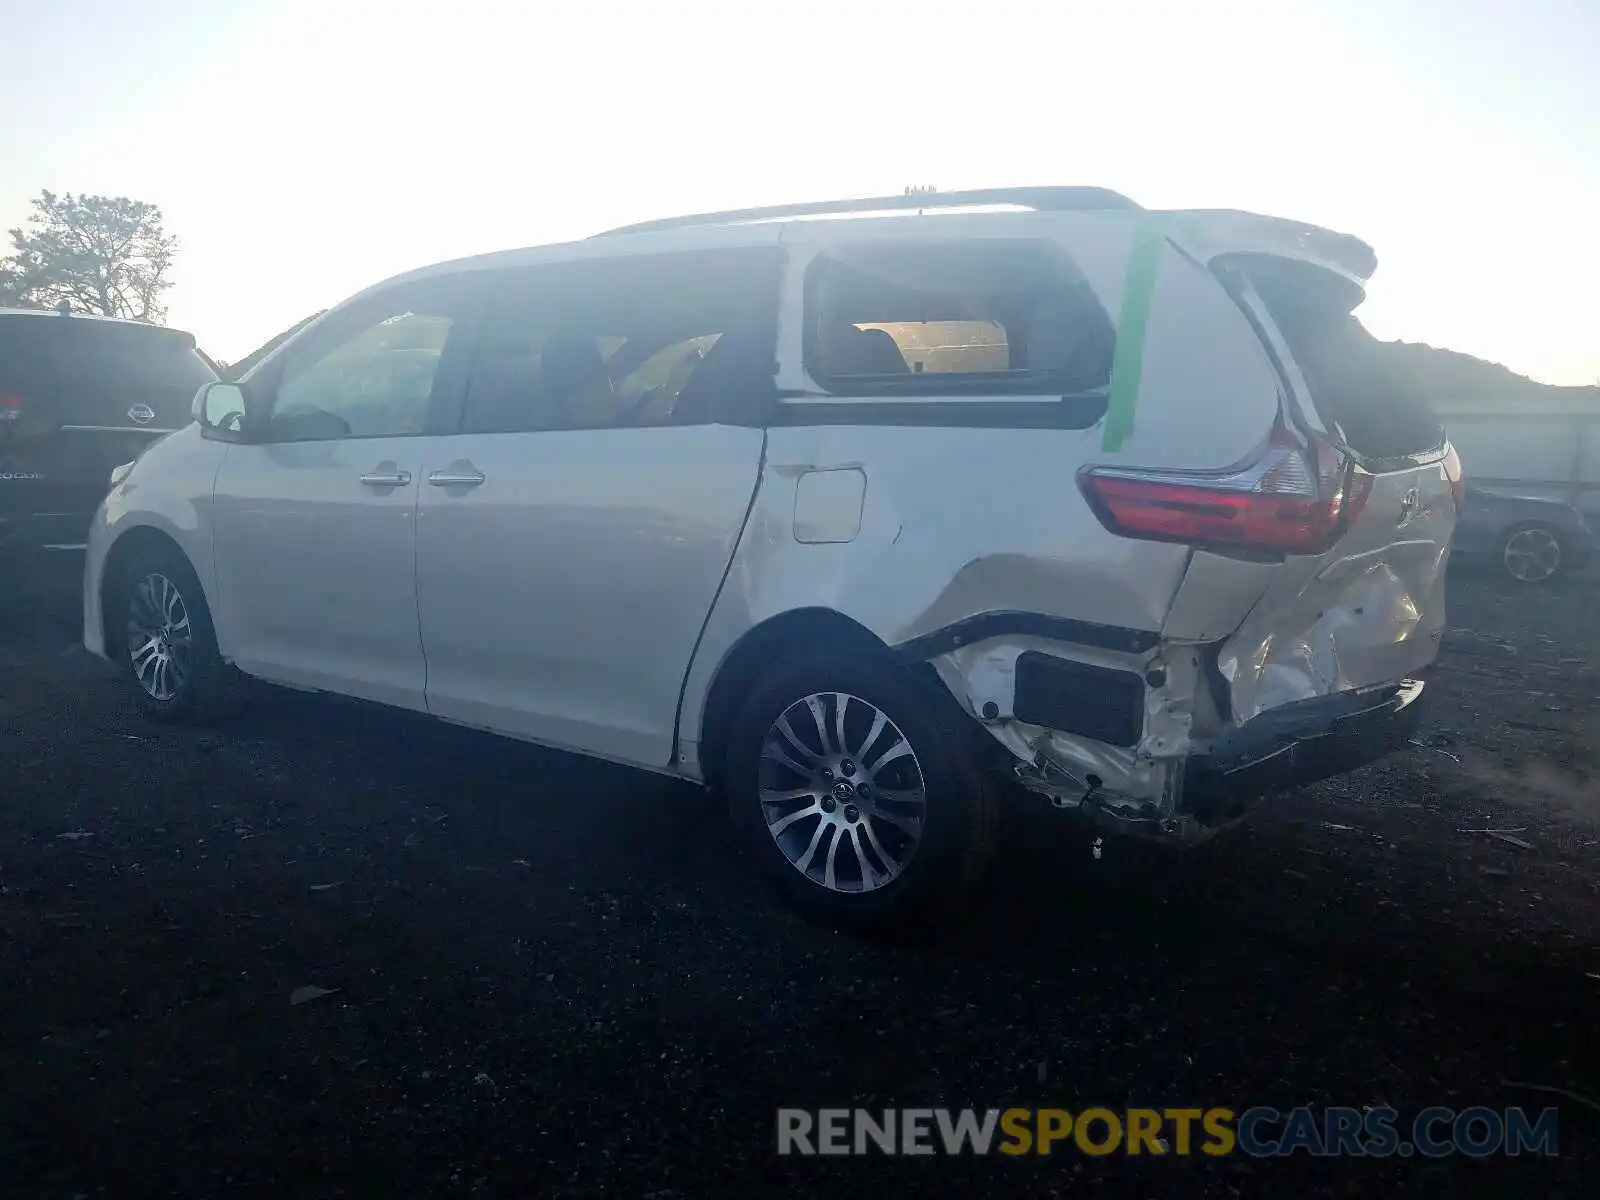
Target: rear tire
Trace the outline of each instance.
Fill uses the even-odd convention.
[[[954,907],[980,878],[996,842],[999,791],[982,766],[983,733],[945,692],[893,659],[833,654],[780,663],[758,680],[732,724],[723,779],[732,818],[747,852],[784,896],[808,918],[863,932],[887,932],[926,922]]]
[[[1565,572],[1567,555],[1559,533],[1555,528],[1541,523],[1533,522],[1520,525],[1507,532],[1500,545],[1500,563],[1512,581],[1528,584],[1547,584],[1557,579]]]
[[[108,594],[111,617],[121,637],[120,665],[132,684],[134,705],[142,714],[166,721],[204,723],[235,714],[242,705],[242,678],[220,656],[212,622],[199,580],[186,558],[174,547],[153,546],[140,550],[122,566]]]

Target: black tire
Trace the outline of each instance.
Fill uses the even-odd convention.
[[[136,551],[120,568],[107,591],[110,622],[118,634],[118,661],[132,688],[134,707],[142,714],[167,722],[206,723],[237,714],[243,703],[242,676],[222,659],[201,584],[185,556],[174,547],[153,545]],[[136,598],[145,580],[166,579],[176,591],[190,634],[183,677],[166,695],[164,687],[153,691],[142,679],[135,663],[136,646],[129,632],[137,607],[144,613],[138,620],[149,619],[148,592],[142,599]]]
[[[1506,531],[1499,544],[1498,562],[1508,578],[1514,582],[1532,586],[1550,584],[1564,577],[1568,569],[1568,553],[1560,531],[1542,522],[1525,522]],[[1525,574],[1518,574],[1518,569],[1513,560],[1513,548],[1529,541],[1534,547],[1553,555],[1553,561],[1534,560],[1524,557],[1520,560]],[[1530,576],[1525,572],[1531,569],[1549,572]]]
[[[984,766],[987,736],[941,687],[887,656],[828,654],[781,662],[758,680],[731,725],[723,779],[731,816],[747,852],[787,899],[810,919],[860,932],[894,932],[925,923],[951,910],[980,878],[992,854],[998,831],[998,786]],[[826,697],[846,696],[847,721],[856,723],[845,744],[860,744],[861,729],[874,715],[860,703],[880,711],[890,722],[878,739],[861,746],[881,761],[896,728],[911,748],[911,765],[880,769],[918,772],[925,798],[919,839],[896,874],[871,889],[831,890],[796,867],[770,830],[761,794],[763,753],[780,717],[810,696],[820,696],[829,727],[838,713]],[[803,837],[815,828],[819,854],[838,844],[846,859],[839,872],[864,884],[869,861],[879,867],[890,860],[858,849],[869,843],[863,826],[876,820],[863,803],[864,815],[847,851],[845,829],[822,833],[823,817],[804,816],[793,826]],[[858,783],[868,778],[865,763],[856,774]],[[831,795],[820,795],[812,803],[825,804]],[[876,848],[890,845],[880,839],[869,844]],[[779,819],[794,809],[775,809]],[[791,803],[806,807],[807,797]]]

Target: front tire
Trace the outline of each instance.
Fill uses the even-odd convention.
[[[112,613],[121,634],[120,664],[132,684],[134,704],[142,714],[168,721],[204,722],[234,714],[241,704],[240,682],[235,671],[220,656],[210,615],[199,580],[183,555],[175,548],[153,547],[140,551],[121,568],[111,592]]]
[[[892,659],[832,654],[779,665],[758,682],[732,725],[724,780],[734,822],[748,851],[774,885],[805,915],[828,924],[865,931],[887,931],[926,921],[953,907],[981,876],[994,844],[998,810],[996,787],[982,768],[983,734],[943,690]]]

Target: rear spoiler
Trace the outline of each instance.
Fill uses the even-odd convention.
[[[1256,264],[1301,275],[1306,270],[1334,278],[1348,295],[1350,309],[1365,297],[1365,287],[1378,266],[1374,249],[1354,236],[1295,221],[1234,210],[1169,210],[1160,214],[1167,220],[1174,241],[1207,264],[1218,266]]]

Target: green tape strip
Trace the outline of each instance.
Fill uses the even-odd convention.
[[[1102,451],[1118,452],[1133,431],[1139,393],[1148,320],[1160,263],[1160,253],[1165,237],[1165,228],[1161,218],[1146,218],[1136,232],[1127,264],[1111,374],[1108,407],[1103,428]]]

